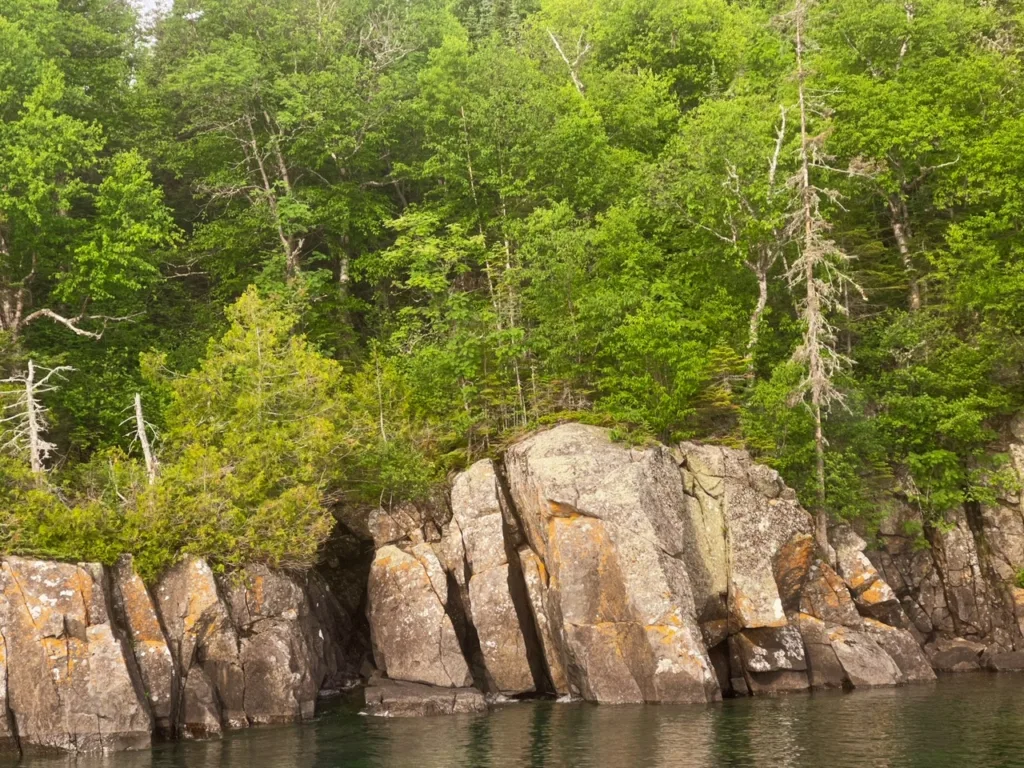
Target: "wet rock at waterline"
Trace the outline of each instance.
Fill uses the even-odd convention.
[[[434,686],[411,682],[376,679],[368,683],[364,691],[365,711],[369,715],[387,717],[415,717],[485,712],[488,708],[483,693],[475,688],[455,688]]]

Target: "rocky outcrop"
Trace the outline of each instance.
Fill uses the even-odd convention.
[[[311,718],[321,688],[339,686],[352,677],[357,662],[346,656],[348,619],[315,574],[291,576],[256,565],[229,576],[217,577],[202,559],[186,560],[170,570],[150,592],[125,558],[111,569],[95,564],[67,564],[7,557],[0,560],[0,684],[0,750],[45,748],[80,752],[148,748],[152,734],[187,737],[213,736],[228,728]]]
[[[200,738],[218,735],[224,727],[246,727],[248,723],[244,708],[244,674],[239,655],[238,635],[220,595],[215,577],[209,565],[202,559],[195,558],[181,562],[162,577],[155,590],[156,602],[179,673],[180,691],[177,695],[180,705],[177,725],[182,736],[190,738]]]
[[[1024,569],[1024,513],[1019,486],[1024,476],[1024,444],[1012,443],[1006,448],[1011,461],[1005,470],[1016,480],[992,483],[996,502],[988,505],[971,503],[947,513],[943,521],[927,523],[915,508],[901,503],[882,523],[876,539],[880,546],[866,553],[885,581],[890,585],[909,624],[920,642],[932,648],[931,659],[938,669],[963,671],[983,667],[978,659],[968,659],[962,646],[935,649],[959,638],[995,654],[1024,650],[1024,590],[1017,585],[1018,574]]]
[[[514,546],[519,538],[516,522],[511,518],[492,462],[483,459],[459,475],[452,486],[451,501],[453,515],[448,533],[451,538],[463,544],[462,563],[455,562],[452,569],[459,584],[459,573],[465,575],[465,583],[459,585],[468,588],[468,616],[475,629],[488,690],[505,694],[519,694],[533,691],[538,688],[524,627],[532,627],[519,559]],[[529,641],[535,644],[537,639],[531,634]]]
[[[681,475],[670,451],[660,446],[632,450],[613,443],[604,429],[575,424],[536,434],[510,448],[504,460],[510,492],[530,548],[543,565],[548,579],[535,582],[542,590],[530,602],[542,608],[555,639],[570,692],[595,701],[621,702],[662,701],[710,701],[721,695],[696,619],[693,592],[685,559],[688,536],[682,512],[685,502]]]
[[[108,577],[103,567],[87,564],[66,564],[7,557],[0,564],[0,628],[6,652],[6,706],[1,715],[7,721],[0,731],[10,747],[16,738],[24,748],[51,748],[75,752],[144,748],[150,745],[152,718],[128,639],[114,620]]]
[[[425,543],[418,543],[406,551],[393,544],[388,544],[379,549],[371,567],[369,585],[370,626],[374,657],[378,668],[395,679],[446,687],[464,687],[472,684],[472,678],[452,622],[446,611],[449,598],[446,574],[435,554]]]
[[[314,574],[290,576],[261,565],[254,565],[222,580],[222,589],[231,622],[239,639],[237,661],[242,671],[242,707],[249,724],[272,724],[312,719],[318,694],[325,687],[334,690],[351,682],[354,672],[344,654],[347,625],[344,615]]]
[[[130,637],[133,654],[136,659],[157,732],[164,736],[174,736],[179,690],[178,669],[171,652],[153,600],[142,580],[135,571],[130,557],[125,557],[117,564],[112,573],[114,606]]]
[[[450,504],[406,505],[376,512],[370,519],[378,551],[371,572],[369,612],[376,664],[391,679],[435,686],[411,689],[433,701],[436,687],[455,692],[472,682],[485,692],[519,695],[542,691],[600,702],[707,702],[728,695],[771,695],[821,687],[894,685],[931,679],[933,674],[898,595],[864,552],[865,542],[849,529],[837,529],[832,547],[837,569],[817,556],[810,517],[776,472],[751,460],[744,451],[692,443],[630,447],[613,442],[606,429],[571,423],[528,436],[509,447],[501,463],[481,461],[453,479]],[[371,694],[369,711],[391,712],[377,693]],[[437,710],[433,704],[403,704],[406,711]],[[452,694],[435,693],[447,703]]]

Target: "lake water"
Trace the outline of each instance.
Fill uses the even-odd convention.
[[[361,717],[353,703],[335,702],[314,722],[301,726],[254,729],[236,732],[219,741],[162,744],[145,753],[120,754],[77,761],[75,768],[246,768],[264,766],[275,768],[516,768],[523,766],[551,768],[644,767],[701,768],[705,766],[861,768],[918,766],[922,768],[1024,766],[1024,676],[979,674],[943,678],[938,683],[890,689],[788,696],[772,699],[736,699],[712,706],[603,706],[533,702],[512,704],[483,715],[404,720]],[[65,759],[35,757],[18,762],[19,768],[50,768],[70,763]]]

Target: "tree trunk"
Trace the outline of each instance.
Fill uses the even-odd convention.
[[[828,553],[828,520],[826,508],[825,459],[826,443],[823,430],[822,410],[830,385],[829,376],[823,356],[823,345],[826,341],[821,335],[826,334],[824,310],[816,276],[816,268],[823,254],[815,233],[816,217],[815,193],[810,180],[810,138],[807,123],[807,108],[805,88],[807,75],[804,58],[806,9],[805,0],[796,0],[796,11],[795,15],[798,97],[800,117],[800,173],[801,201],[803,221],[803,261],[806,296],[805,318],[806,326],[804,344],[808,369],[808,384],[811,395],[811,407],[815,425],[816,486],[815,534],[816,542],[822,553]]]
[[[911,250],[910,243],[911,236],[909,224],[909,214],[907,210],[905,201],[899,195],[889,195],[887,199],[890,215],[891,227],[895,237],[907,278],[909,282],[909,307],[912,313],[918,311],[921,307],[921,301],[920,290]]]
[[[35,368],[33,362],[29,359],[27,376],[25,380],[26,398],[25,402],[30,459],[30,466],[33,473],[42,474],[44,470],[40,433],[40,428],[37,411],[37,404],[35,398]]]
[[[750,362],[748,367],[753,368],[753,354],[759,340],[760,325],[766,306],[768,298],[768,281],[766,271],[759,265],[750,267],[755,274],[758,284],[758,297],[755,308],[750,319],[747,349]]]
[[[147,470],[148,479],[151,486],[156,482],[157,469],[157,462],[153,454],[146,430],[140,394],[135,393],[134,406],[137,437],[140,443],[142,449]]]

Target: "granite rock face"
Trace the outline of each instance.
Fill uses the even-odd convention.
[[[203,559],[193,558],[179,563],[162,577],[155,590],[156,603],[180,677],[180,704],[177,726],[180,735],[187,738],[200,738],[218,735],[225,728],[240,728],[249,725],[244,708],[244,674],[239,654],[238,635],[221,597],[213,571]]]
[[[812,520],[776,472],[755,462],[744,451],[692,443],[636,448],[614,443],[606,430],[575,423],[531,434],[510,446],[500,463],[481,461],[453,479],[449,507],[406,505],[378,512],[370,519],[378,547],[371,577],[369,613],[377,667],[393,681],[425,684],[455,691],[472,683],[487,694],[549,693],[605,703],[711,702],[725,695],[773,695],[822,687],[894,685],[931,679],[933,674],[898,595],[864,551],[866,544],[851,530],[838,530],[830,556],[836,556],[836,570],[815,551]],[[369,711],[390,711],[378,702]]]
[[[392,678],[442,687],[464,687],[472,684],[472,678],[452,622],[446,611],[449,595],[446,574],[435,554],[427,544],[419,543],[406,551],[393,544],[387,544],[378,550],[370,571],[369,588],[369,616],[374,657],[378,668]]]
[[[110,569],[96,564],[67,564],[7,557],[0,560],[0,684],[0,751],[41,748],[80,752],[147,748],[153,735],[188,737],[217,736],[223,729],[260,723],[291,722],[312,716],[316,698],[323,686],[336,686],[354,675],[352,659],[345,655],[347,618],[313,574],[295,577],[254,565],[229,577],[217,578],[204,560],[186,560],[168,571],[152,591],[146,588],[127,557]]]
[[[549,578],[531,602],[544,608],[565,668],[569,692],[594,701],[710,701],[720,697],[717,679],[700,635],[685,553],[689,540],[682,512],[685,502],[681,473],[670,451],[660,446],[634,450],[613,443],[604,429],[572,423],[535,434],[509,448],[504,462],[511,496],[531,550],[543,565]]]
[[[346,675],[346,661],[342,654],[343,638],[337,635],[338,628],[323,620],[324,616],[344,616],[313,573],[301,577],[289,576],[261,565],[254,565],[220,582],[231,622],[239,638],[238,663],[242,670],[242,707],[249,724],[289,723],[313,718],[317,696],[322,688],[343,685]]]
[[[948,512],[941,524],[927,522],[918,511],[905,504],[883,522],[877,538],[880,546],[865,553],[895,593],[910,628],[920,643],[931,645],[958,638],[982,645],[992,654],[1024,651],[1024,591],[1015,583],[1024,566],[1024,508],[1019,490],[1005,488],[1006,483],[995,483],[996,502],[990,505],[972,503]],[[964,656],[962,649],[951,648],[931,654],[937,669],[977,669],[979,665]],[[1024,478],[1024,444],[1012,441],[1006,448],[1010,460],[1006,470],[1020,481]]]
[[[129,641],[115,621],[107,574],[101,566],[89,564],[67,564],[8,557],[0,561],[0,631],[5,649],[6,703],[0,735],[8,747],[15,747],[15,738],[23,748],[47,748],[78,752],[148,748],[154,723]]]
[[[145,585],[134,569],[131,558],[122,558],[112,571],[114,605],[128,633],[157,731],[164,736],[174,736],[180,691],[179,686],[178,668],[172,655],[154,602]]]
[[[682,455],[682,474],[687,496],[686,510],[691,543],[686,559],[694,579],[698,616],[704,621],[728,616],[741,628],[784,627],[788,625],[780,584],[776,580],[776,560],[781,558],[785,576],[782,580],[787,602],[792,603],[799,592],[812,561],[811,518],[799,505],[794,492],[785,486],[777,472],[752,461],[746,453],[725,447],[683,443],[679,448]]]
[[[531,621],[518,555],[511,545],[515,543],[515,522],[505,510],[506,504],[491,460],[481,460],[457,477],[451,489],[452,519],[448,536],[460,536],[464,547],[464,573],[468,574],[468,616],[476,630],[488,690],[505,694],[520,694],[534,691],[536,686],[524,629]]]

